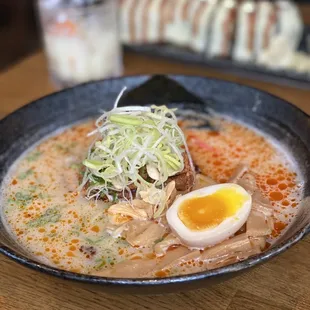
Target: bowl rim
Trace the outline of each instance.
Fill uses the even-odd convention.
[[[120,286],[158,286],[166,284],[180,283],[184,283],[211,278],[219,276],[232,274],[242,270],[246,270],[251,267],[261,264],[278,255],[294,245],[310,233],[310,223],[308,223],[287,240],[282,242],[278,245],[270,248],[266,251],[242,261],[222,267],[190,274],[160,278],[124,278],[104,277],[84,274],[72,272],[52,267],[36,261],[18,253],[6,246],[0,245],[0,253],[20,264],[35,270],[67,280],[71,280],[79,282],[103,285]],[[122,80],[136,78],[145,78],[145,82],[155,75],[149,74],[140,74],[138,75],[131,75],[87,82],[43,96],[24,105],[0,120],[0,127],[3,122],[28,109],[35,103],[39,103],[42,99],[46,99],[61,93],[69,92],[74,89],[86,87],[91,84],[99,84],[110,81],[117,80]],[[310,116],[305,112],[295,105],[277,96],[257,88],[233,82],[215,78],[211,78],[203,76],[178,74],[163,74],[161,75],[170,78],[198,78],[233,85],[237,85],[258,92],[263,93],[280,101],[282,105],[290,106],[295,110],[301,113],[310,121]]]

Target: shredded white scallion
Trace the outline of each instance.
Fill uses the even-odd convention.
[[[173,110],[169,109],[165,106],[139,107],[141,106],[116,107],[125,89],[125,87],[118,97],[113,109],[102,114],[96,121],[96,129],[88,135],[98,134],[99,138],[91,147],[86,158],[83,163],[86,168],[85,174],[81,185],[82,189],[87,183],[86,197],[90,199],[105,196],[111,200],[116,193],[122,193],[132,200],[132,194],[130,189],[135,187],[137,197],[140,191],[146,191],[152,189],[162,189],[168,178],[180,172],[184,169],[183,151],[188,152],[185,139],[182,131],[179,127]],[[158,180],[152,180],[147,174],[146,165],[150,164],[158,170]]]

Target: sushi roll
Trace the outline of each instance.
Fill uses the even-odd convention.
[[[160,13],[159,32],[160,42],[167,42],[168,40],[167,30],[169,26],[170,25],[171,25],[174,19],[174,15],[176,3],[179,1],[177,0],[164,0],[161,2],[160,9]]]
[[[215,11],[217,5],[219,1],[217,0],[193,0],[189,12],[189,18],[191,22],[191,34],[190,47],[193,51],[201,53],[205,51],[207,47],[208,39],[212,23],[212,17]]]
[[[255,1],[248,1],[246,0],[241,3],[238,10],[236,28],[234,45],[232,55],[233,60],[241,62],[251,62],[254,58],[254,41],[256,21],[256,5]]]
[[[124,44],[140,44],[143,40],[143,11],[144,7],[148,0],[122,0],[120,4],[120,27],[121,39]]]
[[[306,53],[302,52],[294,52],[293,55],[292,60],[290,64],[289,68],[299,73],[304,74],[310,74],[310,55]]]
[[[207,47],[207,56],[211,58],[216,57],[226,58],[230,56],[231,48],[233,40],[236,21],[237,6],[237,2],[233,0],[223,0],[217,8],[215,12],[213,21],[211,29],[210,42]]]
[[[188,16],[190,5],[192,5],[192,0],[175,0],[177,1],[169,0],[165,0],[171,3],[170,9],[171,11],[167,14],[171,16],[170,22],[165,25],[165,41],[175,45],[182,46],[182,47],[189,46],[191,38],[190,27],[190,21]]]
[[[165,0],[141,0],[149,3],[145,5],[143,15],[143,23],[142,23],[144,28],[143,41],[149,43],[157,43],[161,41],[162,39],[160,35],[160,34],[161,13]]]
[[[132,42],[133,34],[130,30],[130,23],[131,15],[130,17],[131,8],[135,2],[135,0],[120,0],[119,3],[119,18],[120,36],[122,43],[127,44],[133,43]]]
[[[275,6],[271,2],[267,1],[259,1],[257,4],[256,25],[254,42],[255,58],[259,58],[262,52],[268,49],[270,45],[271,39],[275,36],[277,25],[277,10]]]
[[[301,40],[303,31],[303,22],[299,10],[297,6],[293,1],[280,0],[276,2],[278,14],[278,25],[279,31],[277,35],[279,35],[287,38],[287,42],[288,41],[292,50],[297,50]]]
[[[163,6],[166,0],[120,0],[120,22],[119,20],[120,27],[121,39],[123,43],[128,44],[158,43],[160,40],[160,25],[162,17],[161,17]]]
[[[147,22],[147,18],[145,18],[145,12],[149,5],[151,1],[147,0],[136,0],[134,5],[133,6],[131,11],[131,15],[133,18],[131,19],[131,23],[133,23],[130,28],[133,30],[134,36],[133,40],[136,44],[140,44],[148,42],[147,41]]]
[[[263,47],[263,48],[258,54],[257,59],[257,63],[268,67],[275,70],[286,69],[291,65],[293,55],[297,50],[301,40],[303,31],[303,24],[301,16],[297,7],[292,1],[280,0],[275,3],[276,21],[276,27],[272,34],[268,45]]]

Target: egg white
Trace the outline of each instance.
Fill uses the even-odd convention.
[[[210,186],[191,192],[176,199],[166,213],[166,217],[171,230],[181,239],[182,243],[192,248],[202,249],[214,245],[223,241],[237,232],[246,222],[250,212],[251,211],[252,201],[251,195],[242,187],[233,183],[228,183],[224,184],[219,184]],[[189,199],[208,196],[220,190],[226,188],[235,189],[244,196],[245,200],[241,208],[240,207],[234,215],[223,220],[219,225],[209,228],[203,229],[205,230],[194,231],[188,228],[181,220],[178,215],[179,208],[183,202]]]

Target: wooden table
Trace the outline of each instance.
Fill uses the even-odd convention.
[[[131,295],[123,296],[107,294],[103,291],[95,292],[81,288],[53,277],[47,277],[19,265],[2,256],[0,258],[0,309],[6,310],[59,309],[114,309],[180,309],[241,310],[245,309],[258,310],[275,310],[279,309],[288,310],[303,310],[310,309],[310,236],[283,254],[241,276],[218,285],[204,289],[184,293],[159,296],[135,296]],[[52,92],[53,88],[48,81],[46,64],[42,53],[38,53],[18,64],[6,72],[0,74],[0,118],[32,100]],[[295,104],[310,114],[310,90],[302,90],[249,80],[227,74],[220,74],[214,70],[192,66],[188,66],[163,60],[153,59],[126,53],[125,58],[125,75],[149,73],[171,73],[194,74],[220,78],[253,86],[268,91],[285,99]]]

